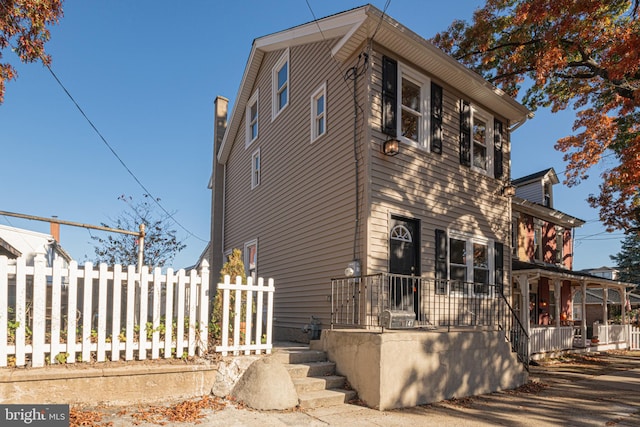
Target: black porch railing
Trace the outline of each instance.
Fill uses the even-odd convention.
[[[470,327],[504,331],[506,340],[510,342],[513,351],[517,353],[520,361],[528,368],[529,354],[528,336],[518,317],[505,297],[501,286],[479,283],[429,279],[420,277],[380,273],[373,275],[332,279],[331,302],[332,307],[331,320],[331,328],[346,328],[383,329],[383,318],[386,311],[414,312],[415,316],[415,328],[430,329],[446,329]]]

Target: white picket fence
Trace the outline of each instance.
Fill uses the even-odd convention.
[[[273,300],[275,289],[273,279],[269,279],[266,285],[263,278],[258,278],[256,285],[251,277],[247,277],[247,284],[242,284],[241,276],[236,277],[236,281],[233,285],[228,274],[224,279],[224,283],[218,283],[218,292],[223,291],[223,301],[222,332],[221,345],[216,346],[216,351],[221,352],[223,356],[227,356],[230,352],[234,355],[245,354],[259,354],[263,351],[267,354],[271,354],[272,346],[273,314]],[[230,338],[230,331],[234,334]]]
[[[66,269],[58,259],[52,267],[47,267],[44,255],[38,254],[32,266],[27,266],[22,258],[10,262],[6,256],[0,256],[0,366],[43,366],[48,363],[69,363],[95,361],[169,358],[199,355],[207,352],[209,308],[209,275],[208,266],[205,261],[200,271],[191,270],[188,274],[183,270],[176,272],[169,268],[163,273],[159,267],[151,272],[144,266],[139,274],[134,266],[125,267],[101,264],[96,268],[89,262],[80,268],[74,260]]]
[[[640,350],[640,330],[639,326],[627,325],[628,330],[627,328],[629,339],[629,349],[632,350]]]

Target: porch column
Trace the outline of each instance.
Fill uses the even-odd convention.
[[[603,302],[602,311],[603,321],[605,336],[603,337],[599,337],[600,341],[606,344],[610,343],[609,342],[608,325],[608,288],[604,286],[603,291]]]
[[[530,309],[529,286],[529,282],[527,274],[521,274],[517,277],[521,295],[522,295],[522,309],[521,316],[524,316],[526,313],[526,319],[521,319],[522,325],[527,335],[530,336]],[[529,347],[526,354],[531,355],[531,344],[529,339]]]
[[[561,279],[554,279],[554,290],[555,308],[554,319],[556,328],[561,326],[560,320],[561,321],[560,317],[561,309]]]
[[[624,338],[627,346],[627,350],[631,348],[631,344],[630,340],[629,331],[630,328],[627,328],[627,323],[626,319],[627,311],[627,301],[628,295],[625,287],[620,287],[618,291],[621,296],[622,296],[623,300],[621,303],[622,305],[621,309],[622,319],[622,323]]]
[[[581,322],[581,326],[582,346],[586,348],[587,342],[587,335],[586,312],[586,281],[582,279],[581,284],[581,289],[582,295],[581,308],[582,316]]]

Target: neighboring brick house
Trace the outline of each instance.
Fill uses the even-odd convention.
[[[515,188],[515,196],[512,201],[512,243],[514,259],[512,263],[513,285],[513,304],[521,319],[528,320],[527,324],[532,341],[531,352],[536,353],[570,349],[576,346],[583,347],[588,345],[587,338],[591,338],[593,319],[607,319],[607,305],[600,304],[597,308],[592,306],[587,310],[582,303],[584,295],[607,292],[613,300],[624,301],[630,285],[582,271],[573,271],[574,257],[574,230],[583,225],[584,221],[554,208],[553,186],[559,183],[555,170],[551,168],[511,181]],[[588,317],[580,313],[592,313]],[[599,316],[593,313],[599,310]]]

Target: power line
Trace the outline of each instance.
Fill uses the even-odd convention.
[[[197,236],[181,224],[172,214],[168,212],[160,202],[158,198],[154,197],[150,191],[146,187],[126,164],[90,119],[78,103],[52,69],[49,65],[45,64],[50,73],[81,114],[82,115],[109,150],[125,169],[128,173],[143,190],[147,194],[151,197],[156,205],[183,230],[190,236],[191,236],[206,243],[208,241]]]

